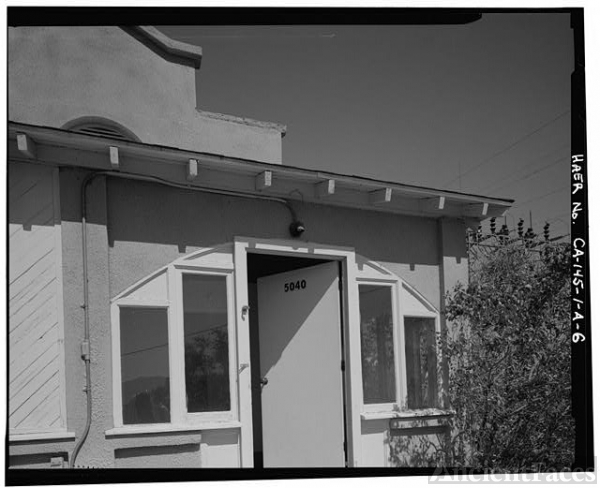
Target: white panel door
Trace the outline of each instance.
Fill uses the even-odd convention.
[[[267,381],[261,389],[264,467],[341,467],[345,465],[341,358],[341,338],[338,263],[333,262],[257,279],[261,377]]]

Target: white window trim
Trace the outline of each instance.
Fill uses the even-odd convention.
[[[169,357],[169,368],[170,408],[171,423],[173,420],[173,398],[171,381],[172,375],[172,363],[171,358],[173,354],[171,339],[171,332],[169,312],[168,306],[162,305],[156,305],[148,301],[134,300],[127,300],[113,304],[111,308],[111,316],[113,327],[112,341],[113,343],[113,388],[114,424],[117,427],[128,427],[123,425],[122,404],[121,347],[120,336],[120,314],[121,308],[143,308],[162,309],[167,311],[167,325],[169,345],[168,349]],[[163,425],[161,424],[142,424],[145,425]],[[141,424],[131,424],[135,426]]]
[[[237,392],[237,373],[235,308],[234,299],[233,250],[231,248],[231,263],[209,260],[204,265],[201,260],[203,256],[210,256],[211,252],[221,250],[216,247],[211,249],[203,249],[180,259],[166,266],[137,282],[115,297],[111,302],[111,315],[113,387],[113,428],[106,431],[105,435],[128,435],[167,432],[178,432],[188,430],[204,430],[218,428],[240,428]],[[230,410],[222,412],[208,412],[188,413],[185,398],[185,362],[182,281],[184,274],[222,276],[226,278],[227,298],[230,393]],[[158,308],[167,310],[167,319],[169,348],[170,422],[146,424],[123,424],[122,405],[120,323],[120,307]],[[128,295],[166,272],[167,286],[167,297],[143,297],[133,298]],[[196,264],[192,260],[199,256],[200,260]]]
[[[426,408],[426,409],[394,411],[369,413],[364,413],[360,415],[363,420],[401,419],[417,419],[425,417],[434,418],[438,417],[439,418],[447,417],[455,414],[455,412],[451,410],[447,410],[436,408]]]
[[[402,323],[402,336],[403,344],[405,339],[404,325],[406,317],[417,318],[432,318],[435,320],[434,325],[436,336],[441,332],[441,323],[439,311],[420,293],[406,282],[402,282],[402,287],[409,293],[418,298],[422,305],[419,309],[401,303],[402,307],[401,321]],[[438,405],[442,405],[442,397],[443,393],[442,389],[441,378],[437,377],[436,382]],[[410,410],[406,404],[401,411],[412,412],[426,410],[431,410],[431,408],[417,409],[419,410]],[[439,361],[439,352],[436,344],[436,361]],[[432,407],[433,409],[443,411],[436,407]],[[401,298],[403,295],[403,290],[401,290]],[[408,391],[406,391],[406,398],[407,400]],[[406,377],[406,366],[405,369],[405,379]]]
[[[397,410],[400,403],[406,382],[405,373],[405,368],[399,368],[399,364],[404,364],[404,356],[400,340],[403,329],[403,325],[399,315],[399,279],[392,279],[357,278],[357,286],[360,287],[361,285],[386,287],[390,289],[392,313],[393,336],[394,368],[395,390],[395,397],[393,402],[368,404],[364,402],[364,391],[363,394],[363,403],[362,414],[368,413],[392,412]],[[361,376],[361,389],[363,384]],[[362,350],[361,352],[361,362],[362,360]],[[361,293],[358,293],[359,298]]]
[[[429,408],[414,410],[408,409],[407,402],[408,389],[407,384],[407,374],[405,344],[405,317],[426,318],[434,318],[436,334],[440,332],[440,314],[429,302],[426,298],[403,280],[378,263],[369,262],[376,271],[382,273],[382,277],[375,277],[372,271],[362,273],[358,271],[356,279],[356,286],[360,285],[393,286],[392,310],[394,327],[394,358],[396,381],[396,402],[381,404],[365,404],[363,396],[361,415],[361,419],[368,420],[394,418],[398,416],[418,416],[419,412],[433,409]],[[414,308],[403,302],[403,293],[410,293],[416,296],[424,305],[420,308]],[[439,377],[438,380],[438,401],[442,393],[439,388]],[[362,370],[361,372],[360,385],[362,390]],[[359,297],[358,290],[356,296]]]
[[[114,428],[107,430],[105,434],[118,436],[167,432],[195,431],[232,428],[240,430],[240,462],[243,467],[252,467],[252,410],[250,394],[250,349],[247,322],[247,256],[249,252],[296,256],[306,255],[342,261],[343,270],[344,341],[347,366],[348,421],[347,419],[350,466],[360,466],[362,462],[362,446],[361,421],[379,418],[414,417],[425,414],[425,410],[409,411],[398,402],[366,407],[363,403],[358,284],[384,285],[393,286],[394,341],[396,374],[396,398],[405,398],[406,368],[399,368],[397,364],[405,364],[404,341],[404,315],[435,317],[437,331],[440,326],[439,312],[426,299],[403,280],[379,264],[356,255],[352,248],[294,241],[236,237],[233,242],[223,246],[203,249],[187,255],[153,273],[118,295],[112,301],[113,369],[114,407],[115,419],[123,414],[120,399],[120,351],[118,322],[119,304],[135,305],[147,303],[154,307],[168,303],[170,331],[178,328],[179,333],[173,340],[173,348],[177,342],[181,345],[179,358],[170,352],[170,358],[177,362],[171,368],[175,372],[171,377],[171,423],[122,425],[115,421]],[[211,421],[206,413],[187,414],[184,407],[185,391],[183,335],[182,296],[177,289],[185,272],[208,274],[224,274],[228,276],[228,320],[231,402],[231,416]],[[168,300],[147,300],[126,298],[129,294],[162,273],[167,273]],[[427,309],[410,310],[403,302],[404,288],[417,296]],[[379,407],[384,412],[364,411]]]
[[[115,427],[104,432],[106,436],[131,436],[147,434],[173,433],[184,432],[197,432],[207,430],[219,430],[240,428],[242,424],[238,421],[232,421],[228,422],[206,422],[198,425],[165,423],[161,424],[138,424],[122,427]]]
[[[434,331],[436,335],[440,332],[440,319],[439,315],[432,312],[426,312],[420,311],[408,310],[402,314],[402,318],[403,340],[404,338],[404,323],[406,318],[421,318],[434,319]],[[441,379],[436,374],[436,387],[437,405],[442,405],[442,390]],[[419,409],[408,409],[407,405],[402,411],[407,411],[436,410],[443,412],[446,411],[436,407],[426,407]],[[439,351],[436,343],[436,365],[439,366]],[[407,390],[406,394],[408,394]]]
[[[16,429],[9,429],[9,443],[31,441],[68,441],[75,440],[76,434],[72,432],[48,429],[27,429],[29,430],[23,429],[22,430]]]
[[[184,267],[175,266],[175,293],[173,303],[176,299],[175,308],[177,315],[176,320],[177,348],[181,353],[182,360],[177,361],[178,370],[175,374],[181,378],[181,387],[183,404],[181,410],[183,414],[181,419],[185,425],[194,425],[207,422],[230,421],[238,420],[237,401],[237,383],[235,349],[232,345],[235,341],[235,318],[233,298],[234,294],[233,271],[217,270],[192,269],[188,266]],[[230,409],[226,411],[204,412],[188,412],[186,404],[185,367],[185,346],[183,314],[183,275],[217,276],[226,277],[227,311],[227,319],[229,374]]]

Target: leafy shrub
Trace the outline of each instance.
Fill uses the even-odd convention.
[[[446,314],[449,325],[442,350],[449,369],[447,401],[456,414],[452,421],[452,434],[449,448],[453,465],[505,472],[537,471],[570,468],[574,458],[574,423],[571,415],[570,306],[570,245],[545,243],[540,250],[532,250],[528,243],[518,240],[511,243],[499,242],[497,246],[477,249],[470,282],[467,287],[460,285],[447,297]]]

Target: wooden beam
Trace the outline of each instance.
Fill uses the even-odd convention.
[[[470,217],[474,217],[478,218],[487,216],[489,208],[489,203],[485,202],[485,203],[472,204],[465,206],[463,211],[463,215]]]
[[[189,159],[187,169],[187,175],[186,177],[188,181],[191,181],[195,180],[198,174],[198,161],[194,159]]]
[[[388,187],[373,191],[369,193],[369,203],[372,204],[387,203],[391,202],[392,192],[392,188]]]
[[[26,134],[22,133],[17,133],[17,142],[18,150],[28,157],[28,158],[35,159],[36,155],[36,146],[33,140]]]
[[[114,146],[110,146],[109,148],[110,162],[111,165],[114,170],[118,170],[119,168],[119,153],[118,148]]]
[[[320,182],[315,185],[315,191],[317,198],[321,198],[333,195],[335,192],[335,179],[328,179],[328,180]]]
[[[445,209],[445,196],[438,196],[440,197],[430,198],[423,200],[421,207],[423,211],[434,212],[439,212]]]
[[[256,190],[262,191],[271,187],[272,185],[272,171],[265,171],[256,176],[255,183]]]

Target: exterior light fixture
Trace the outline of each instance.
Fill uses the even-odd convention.
[[[305,227],[303,223],[299,220],[295,220],[290,224],[289,229],[290,233],[292,237],[298,237],[305,231]]]

